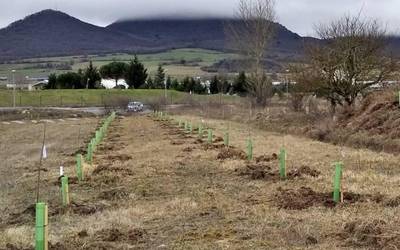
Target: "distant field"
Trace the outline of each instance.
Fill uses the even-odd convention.
[[[237,55],[210,50],[198,49],[177,49],[160,53],[152,54],[139,54],[139,58],[149,70],[150,74],[154,74],[158,65],[163,63],[167,73],[167,74],[173,77],[182,78],[186,76],[209,76],[210,74],[201,70],[201,66],[208,66],[223,59],[232,58],[236,57]],[[41,69],[37,67],[39,64],[52,63],[71,63],[73,72],[81,68],[85,68],[91,59],[93,61],[94,65],[99,67],[112,61],[123,61],[127,62],[134,57],[134,55],[128,54],[108,54],[106,55],[72,56],[60,57],[38,58],[22,60],[14,63],[0,64],[0,77],[5,76],[9,77],[13,69],[17,70],[17,74],[21,77],[29,76],[30,77],[42,77],[47,76],[52,73],[60,73],[70,71],[68,70],[58,70],[45,68]],[[186,62],[186,64],[182,64],[182,62]]]
[[[54,90],[32,91],[16,91],[16,106],[23,106],[43,107],[50,106],[103,106],[121,97],[131,100],[140,101],[145,103],[165,96],[165,91],[160,89],[154,90],[141,89],[137,90],[110,90],[100,89],[98,90]],[[190,94],[187,93],[169,90],[168,90],[167,95],[169,104],[176,104],[185,102]],[[13,92],[10,90],[0,90],[0,107],[9,107],[13,105]],[[193,95],[192,97],[196,100],[202,101],[213,100],[219,100],[220,96],[218,95],[212,95],[208,96],[204,95]],[[239,97],[227,96],[223,96],[223,100],[231,102],[239,99]]]

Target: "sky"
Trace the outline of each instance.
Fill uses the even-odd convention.
[[[5,27],[12,22],[44,9],[56,9],[87,22],[101,26],[105,26],[117,20],[131,18],[143,18],[167,16],[197,16],[228,17],[234,15],[237,4],[237,0],[11,0],[13,1],[0,0],[0,27]],[[345,14],[358,14],[361,10],[362,16],[376,18],[385,26],[390,33],[400,34],[400,16],[398,12],[400,9],[400,0],[275,0],[278,21],[289,29],[303,36],[315,36],[314,29],[315,25],[328,22],[337,18]]]

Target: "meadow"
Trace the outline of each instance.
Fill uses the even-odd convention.
[[[150,75],[154,75],[159,64],[163,64],[167,74],[175,78],[183,78],[187,76],[192,77],[196,76],[209,77],[211,74],[202,70],[201,66],[209,66],[221,60],[238,57],[234,54],[209,50],[192,48],[194,49],[177,49],[154,54],[138,54],[139,58],[148,69]],[[18,75],[23,77],[27,76],[32,77],[46,77],[53,72],[57,74],[67,72],[72,70],[61,70],[45,68],[37,68],[38,65],[48,63],[58,64],[65,63],[71,65],[73,71],[77,71],[88,66],[90,59],[97,68],[112,61],[120,61],[127,62],[134,58],[133,54],[116,53],[116,54],[77,56],[38,58],[28,59],[0,64],[0,77],[10,77],[12,70],[16,70]]]

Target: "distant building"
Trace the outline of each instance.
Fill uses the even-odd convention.
[[[101,81],[101,85],[105,87],[107,89],[111,89],[116,87],[116,81],[112,79],[102,79]],[[119,81],[118,79],[118,85],[122,85],[126,87],[124,88],[128,88],[129,87],[125,80],[124,79],[120,79]]]

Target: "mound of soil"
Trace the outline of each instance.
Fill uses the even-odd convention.
[[[85,215],[89,215],[93,214],[97,212],[103,211],[105,208],[106,207],[102,204],[91,204],[89,203],[81,204],[74,202],[72,202],[69,208],[69,210],[73,212],[74,214]]]
[[[264,155],[256,157],[255,158],[256,163],[264,162],[268,162],[278,160],[278,155],[274,153],[270,156]]]
[[[245,160],[247,159],[247,156],[245,152],[241,150],[230,147],[225,147],[221,149],[217,156],[217,159],[220,160],[232,159]]]
[[[125,199],[128,197],[129,197],[129,192],[127,191],[123,188],[111,188],[113,189],[106,190],[101,192],[98,197],[101,199],[108,200],[112,200],[112,201],[116,200],[120,200]]]
[[[117,161],[115,160],[122,161],[127,161],[132,159],[132,157],[128,155],[124,154],[120,154],[122,155],[110,155],[106,158],[111,161]]]
[[[390,207],[399,207],[400,205],[400,196],[397,196],[397,197],[390,199],[385,202],[385,206]]]
[[[186,143],[183,141],[171,141],[171,145],[182,145]]]
[[[116,228],[111,228],[109,229],[104,229],[100,230],[95,233],[96,239],[101,241],[114,242],[129,241],[130,243],[139,242],[143,241],[143,240],[147,233],[144,229],[139,229],[141,228],[135,229],[131,229],[127,231],[126,232]]]
[[[281,180],[279,172],[277,168],[273,171],[271,167],[262,163],[255,163],[251,164],[247,164],[245,169],[240,171],[241,170],[235,170],[239,172],[239,175],[249,176],[253,180],[260,180],[277,181]],[[301,166],[303,167],[293,169],[287,173],[287,180],[293,180],[291,179],[301,178],[306,176],[317,177],[320,175],[320,172],[311,168],[307,166]]]
[[[191,147],[187,147],[182,150],[184,152],[191,152],[196,148]]]
[[[207,151],[208,150],[212,150],[225,148],[225,145],[221,144],[213,144],[205,143],[207,144],[202,144],[202,149]]]
[[[98,175],[104,173],[104,172],[109,173],[117,173],[115,172],[121,173],[125,175],[133,175],[133,171],[132,170],[125,167],[118,166],[112,165],[108,166],[104,165],[99,165],[94,169],[92,174],[94,175]]]
[[[218,138],[217,136],[214,140],[214,142],[218,143],[219,142],[224,142],[224,139],[223,138],[218,136]]]
[[[346,246],[355,247],[364,247],[372,249],[398,249],[400,246],[400,235],[392,229],[388,228],[387,223],[382,220],[376,219],[371,221],[367,221],[357,220],[346,223],[341,233],[339,233],[339,237],[344,241]]]
[[[278,193],[275,194],[274,199],[277,204],[279,208],[293,210],[299,210],[306,209],[313,206],[324,206],[330,208],[336,207],[336,205],[333,200],[332,193],[323,193],[317,192],[308,187],[302,187],[296,190],[292,189],[286,189],[278,188]],[[358,202],[365,202],[370,201],[375,202],[379,202],[383,199],[381,195],[363,195],[350,192],[344,192],[343,197],[343,203],[340,203],[340,205],[351,204]]]

